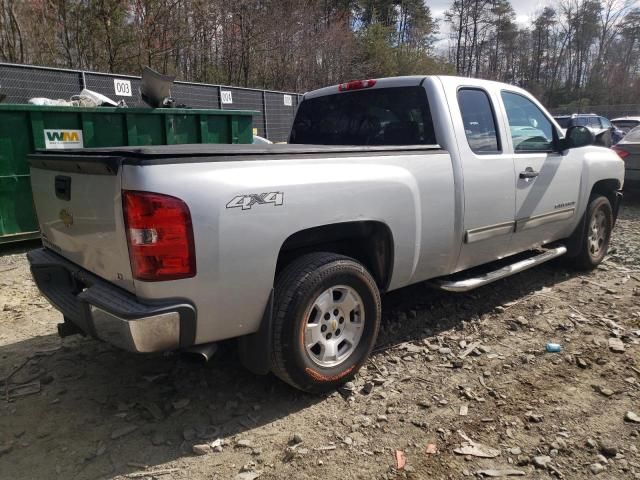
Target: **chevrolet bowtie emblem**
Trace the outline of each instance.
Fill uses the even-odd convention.
[[[73,215],[66,210],[67,209],[62,209],[59,214],[60,219],[66,227],[70,227],[73,223]]]

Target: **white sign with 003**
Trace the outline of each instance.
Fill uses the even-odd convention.
[[[221,99],[221,103],[224,104],[232,104],[233,102],[232,96],[232,92],[228,90],[221,90],[220,93]]]
[[[114,90],[116,96],[128,96],[128,97],[132,96],[131,81],[122,79],[114,79]]]
[[[284,94],[283,97],[283,102],[285,106],[292,106],[292,96],[287,94]]]

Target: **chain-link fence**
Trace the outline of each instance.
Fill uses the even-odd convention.
[[[640,104],[621,104],[617,105],[592,105],[580,107],[566,108],[559,108],[551,109],[553,115],[566,115],[578,113],[593,113],[611,119],[628,116],[640,116]]]
[[[147,106],[140,97],[139,89],[141,81],[140,77],[73,70],[0,63],[0,94],[6,95],[5,103],[26,103],[30,98],[41,97],[56,99],[67,99],[78,94],[84,88],[98,92],[116,101],[124,100],[128,106],[135,107]],[[296,108],[302,96],[295,93],[177,81],[172,88],[172,95],[178,105],[197,108],[252,110],[257,112],[254,118],[254,124],[257,134],[275,142],[287,141]]]

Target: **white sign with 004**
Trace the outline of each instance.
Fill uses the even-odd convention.
[[[228,90],[222,90],[220,91],[221,99],[221,103],[224,104],[232,104],[233,102],[232,96],[232,92]]]

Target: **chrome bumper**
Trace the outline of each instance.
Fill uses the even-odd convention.
[[[178,312],[168,312],[132,320],[121,318],[96,306],[90,305],[90,312],[97,337],[107,342],[126,350],[138,352],[152,352],[177,349],[179,347],[180,319]]]
[[[132,294],[110,284],[45,248],[32,251],[27,254],[34,279],[41,292],[64,316],[66,322],[71,322],[84,333],[129,351],[144,353],[171,350],[194,345],[196,316],[194,307],[186,301],[142,302]]]

